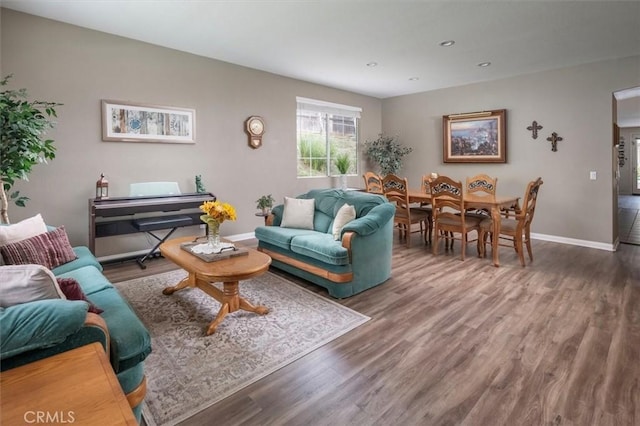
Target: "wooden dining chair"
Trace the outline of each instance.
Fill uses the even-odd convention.
[[[466,244],[477,240],[468,240],[468,234],[473,231],[480,232],[480,218],[468,217],[465,214],[462,183],[454,180],[446,176],[440,176],[431,182],[431,192],[432,202],[434,235],[433,252],[434,256],[438,254],[438,243],[441,238],[445,240],[445,247],[448,247],[448,243],[457,239],[461,241],[461,260],[465,259]],[[478,244],[478,251],[480,254],[480,247]],[[455,236],[460,233],[460,237]]]
[[[428,240],[431,245],[432,241],[433,221],[432,207],[431,203],[421,202],[419,207],[415,208],[427,212],[428,216]],[[431,182],[434,178],[432,174],[422,175],[421,186],[421,192],[427,194],[431,195]]]
[[[418,208],[411,208],[409,201],[408,186],[408,182],[406,178],[401,178],[393,174],[389,174],[383,178],[382,185],[385,197],[392,203],[396,204],[396,210],[394,219],[395,223],[398,227],[400,239],[404,238],[406,242],[406,246],[410,247],[412,232],[419,232],[424,237],[425,245],[427,242],[427,235],[426,231],[429,227],[429,213]],[[412,231],[412,225],[419,224],[419,230]]]
[[[515,216],[511,216],[501,219],[500,224],[500,229],[498,238],[501,240],[508,240],[510,244],[497,242],[499,246],[513,247],[518,255],[521,266],[525,266],[524,252],[523,245],[526,245],[530,260],[533,261],[532,249],[530,239],[530,227],[534,216],[536,204],[540,187],[543,183],[541,176],[535,180],[528,183],[522,207],[515,212]],[[480,225],[480,248],[482,257],[486,257],[486,245],[493,228],[493,221],[489,218],[482,221]]]
[[[382,177],[377,174],[373,172],[367,172],[363,175],[365,186],[366,192],[378,194],[383,194]]]
[[[484,174],[480,174],[466,178],[466,184],[465,189],[467,194],[471,194],[485,196],[495,196],[496,192],[498,177],[494,178]],[[475,217],[483,219],[490,217],[490,212],[485,209],[468,209],[465,214],[469,217]]]

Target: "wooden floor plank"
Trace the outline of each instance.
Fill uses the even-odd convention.
[[[533,241],[535,261],[522,268],[513,249],[500,248],[501,268],[492,267],[490,260],[474,257],[476,251],[470,244],[466,261],[460,261],[459,248],[433,256],[430,247],[422,245],[416,233],[410,249],[394,238],[393,275],[385,284],[337,302],[370,316],[372,320],[187,420],[182,425],[229,425],[474,425],[640,425],[640,246],[621,245],[617,253],[540,241]],[[172,265],[163,259],[152,259],[144,272],[135,263],[107,265],[104,272],[111,280],[123,280],[173,269]],[[281,272],[273,271],[328,299],[326,290]]]

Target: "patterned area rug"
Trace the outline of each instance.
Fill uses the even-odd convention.
[[[114,284],[129,302],[151,334],[153,350],[145,363],[148,390],[143,414],[148,425],[169,425],[182,421],[368,321],[370,318],[334,302],[321,297],[274,274],[270,273],[240,283],[240,294],[252,303],[269,307],[269,313],[263,316],[243,311],[238,311],[228,315],[211,336],[206,336],[205,331],[219,309],[219,303],[199,289],[185,289],[168,296],[162,295],[162,290],[179,282],[187,274],[183,269]]]

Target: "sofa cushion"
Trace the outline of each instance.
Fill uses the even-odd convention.
[[[56,267],[51,270],[57,276],[68,272],[77,269],[81,268],[85,266],[92,266],[96,268],[100,271],[104,270],[101,265],[95,257],[86,246],[77,246],[72,248],[76,256],[76,259],[72,261]]]
[[[91,301],[105,311],[100,315],[105,321],[109,330],[111,346],[111,363],[116,373],[129,369],[145,359],[151,351],[151,339],[147,330],[129,305],[116,289],[112,287],[88,295]]]
[[[50,269],[71,261],[76,259],[76,255],[69,242],[64,226],[51,231],[0,247],[0,252],[6,264],[40,264]]]
[[[71,277],[76,279],[89,300],[104,311],[101,315],[108,327],[111,340],[111,362],[116,372],[125,370],[144,360],[151,351],[151,341],[148,332],[127,302],[101,272],[92,266],[86,266],[79,269],[63,274],[57,277]]]
[[[275,246],[288,250],[290,249],[291,240],[297,236],[315,234],[317,231],[289,228],[283,228],[275,226],[261,226],[255,229],[255,236],[258,240],[263,241]]]
[[[314,230],[315,199],[304,199],[285,197],[283,217],[280,227]]]
[[[55,299],[65,299],[64,293],[61,290],[52,272],[43,266],[32,264],[25,265],[10,265],[0,266],[0,307],[6,308],[12,306],[38,300]]]
[[[113,286],[109,280],[99,271],[94,266],[86,266],[57,276],[57,278],[74,278],[80,285],[85,295],[90,296],[95,293],[108,288],[113,288]]]
[[[356,218],[356,213],[354,207],[348,204],[343,204],[337,212],[332,228],[332,234],[335,240],[340,240],[343,227],[348,223]]]
[[[333,235],[324,233],[317,232],[313,234],[295,236],[291,241],[291,251],[296,253],[314,258],[328,264],[337,265],[345,265],[349,264],[349,254],[347,249],[333,239]]]
[[[53,346],[62,342],[69,336],[81,328],[85,322],[88,306],[86,302],[57,299],[50,299],[31,302],[13,306],[8,308],[0,308],[0,353],[1,358],[8,358],[30,350]]]

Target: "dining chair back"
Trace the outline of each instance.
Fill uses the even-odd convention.
[[[466,244],[476,240],[468,240],[468,233],[474,230],[479,233],[479,224],[482,219],[471,217],[465,215],[463,187],[461,181],[456,181],[446,176],[439,176],[431,182],[431,189],[433,216],[434,232],[434,238],[433,251],[434,255],[438,253],[438,247],[439,239],[443,238],[445,241],[445,248],[449,246],[448,242],[457,239],[461,241],[461,259],[465,260]],[[455,236],[460,233],[460,237]]]
[[[501,219],[499,239],[508,240],[511,244],[498,243],[498,245],[503,246],[513,247],[518,255],[521,265],[525,267],[524,252],[525,245],[531,262],[533,257],[530,239],[530,228],[534,217],[539,191],[543,182],[540,176],[537,179],[528,183],[525,193],[522,207],[515,211],[515,216]],[[486,251],[485,247],[493,226],[491,219],[485,219],[481,224],[480,228],[481,252],[482,257],[486,255]]]
[[[498,177],[494,178],[484,174],[479,174],[474,176],[466,178],[466,184],[465,189],[467,194],[487,196],[495,196],[496,192]],[[490,212],[485,209],[468,209],[465,214],[469,217],[476,217],[482,219],[490,216]]]
[[[363,175],[365,187],[366,192],[378,194],[383,194],[382,179],[379,175],[373,172],[367,172]]]
[[[411,226],[414,224],[419,224],[419,233],[424,236],[425,243],[427,243],[427,235],[424,229],[428,229],[429,214],[425,211],[415,208],[411,208],[409,199],[408,186],[408,182],[406,178],[401,178],[393,174],[388,174],[382,180],[382,186],[385,196],[389,202],[394,203],[396,207],[395,219],[395,224],[398,226],[400,239],[404,238],[407,246],[410,247],[411,240],[410,235],[412,233]]]

